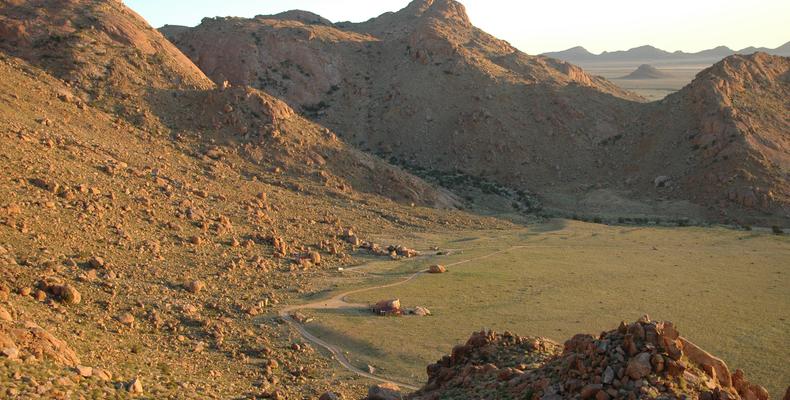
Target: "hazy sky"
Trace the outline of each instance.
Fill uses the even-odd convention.
[[[555,1],[537,0],[461,0],[475,25],[531,54],[562,50],[579,44],[596,53],[606,50],[622,50],[646,44],[669,50],[697,51],[724,44],[736,50],[749,46],[776,48],[790,40],[790,0],[668,0],[646,1],[624,0],[567,0]],[[205,16],[240,16],[249,17],[259,14],[271,14],[292,9],[302,9],[317,13],[333,21],[363,21],[389,11],[395,11],[406,6],[410,0],[125,0],[126,4],[142,15],[156,28],[164,24],[195,25]]]

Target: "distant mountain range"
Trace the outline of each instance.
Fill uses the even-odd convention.
[[[545,53],[543,55],[574,63],[605,62],[632,62],[647,63],[678,61],[711,61],[715,62],[729,56],[736,54],[751,54],[757,52],[763,52],[774,55],[783,56],[790,56],[790,41],[775,49],[761,47],[748,47],[737,51],[724,46],[693,53],[687,53],[682,51],[670,52],[648,45],[638,47],[623,51],[604,52],[600,54],[591,53],[583,47],[579,46],[562,51]]]

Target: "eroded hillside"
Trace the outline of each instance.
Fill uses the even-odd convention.
[[[221,398],[251,396],[313,397],[331,387],[353,391],[358,384],[337,376],[327,359],[299,341],[272,311],[272,307],[291,298],[322,290],[320,281],[355,261],[358,249],[341,238],[349,228],[361,236],[389,231],[508,226],[502,222],[422,206],[454,207],[454,199],[413,176],[344,144],[329,130],[303,119],[284,103],[259,90],[237,86],[216,86],[145,22],[118,2],[85,1],[59,2],[3,2],[0,11],[0,76],[0,157],[3,161],[3,182],[0,186],[0,357],[2,396],[64,398],[88,393],[121,398],[141,393],[154,398]]]
[[[270,91],[310,118],[334,129],[339,135],[363,149],[408,165],[436,171],[457,171],[541,195],[548,208],[567,213],[601,213],[611,217],[649,214],[746,223],[776,223],[787,218],[786,174],[769,163],[750,159],[778,160],[786,156],[787,108],[780,99],[787,90],[787,59],[765,55],[728,58],[727,65],[772,64],[770,72],[755,80],[741,76],[743,69],[729,69],[735,81],[745,80],[760,86],[731,90],[729,94],[700,88],[722,78],[707,70],[684,92],[659,104],[643,104],[638,97],[571,64],[540,56],[530,56],[472,26],[462,5],[451,0],[416,0],[402,10],[361,23],[331,23],[312,14],[308,19],[300,12],[269,17],[206,19],[196,28],[167,29],[169,38],[215,81],[247,84]],[[695,151],[718,134],[733,140],[732,152],[752,154],[723,161]],[[772,101],[732,103],[724,98],[764,90],[772,93]],[[729,118],[727,110],[738,110],[739,124],[712,123]],[[749,139],[755,135],[772,139]]]

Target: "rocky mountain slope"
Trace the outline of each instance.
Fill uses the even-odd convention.
[[[247,83],[262,88],[285,99],[291,106],[337,131],[341,136],[363,149],[427,168],[483,176],[524,189],[556,184],[558,174],[567,178],[578,172],[595,181],[589,168],[557,171],[557,163],[542,160],[564,160],[567,153],[574,153],[580,164],[593,165],[596,157],[589,151],[590,145],[615,134],[609,127],[619,125],[630,113],[608,113],[614,103],[628,109],[633,104],[620,98],[635,98],[603,79],[589,76],[576,67],[555,60],[529,56],[471,26],[461,6],[451,1],[416,2],[401,11],[359,25],[337,26],[313,25],[261,16],[251,20],[235,19],[205,20],[202,25],[172,39],[213,79]],[[438,90],[425,90],[427,84]]]
[[[112,113],[151,133],[178,135],[180,130],[211,131],[210,136],[217,144],[243,147],[243,153],[258,161],[266,154],[283,166],[298,168],[300,173],[321,175],[320,179],[342,189],[345,183],[327,175],[339,170],[359,188],[364,187],[403,201],[451,207],[455,203],[452,198],[436,191],[423,182],[370,156],[344,145],[328,130],[306,122],[280,101],[264,93],[250,89],[233,88],[226,91],[227,85],[215,90],[215,86],[195,65],[136,14],[116,1],[76,1],[60,2],[39,0],[4,6],[0,21],[4,33],[0,46],[6,53],[21,58],[63,80],[68,87],[60,96],[79,104],[86,103]],[[195,114],[181,114],[180,109],[193,109]]]
[[[741,370],[731,371],[723,361],[706,352],[681,335],[671,322],[654,322],[645,317],[631,324],[623,322],[617,329],[601,333],[598,337],[582,334],[576,335],[562,345],[543,338],[520,337],[510,333],[478,332],[463,345],[455,346],[451,354],[428,367],[428,384],[407,398],[421,400],[454,398],[461,393],[478,398],[571,399],[645,399],[649,398],[742,399],[768,399],[768,392],[763,388],[748,381]]]
[[[214,84],[171,44],[119,1],[72,0],[68,1],[0,1],[0,155],[3,166],[0,200],[0,398],[72,398],[86,395],[119,398],[142,395],[153,398],[315,397],[330,388],[353,393],[355,385],[329,367],[331,361],[295,339],[294,333],[280,322],[270,307],[293,296],[322,291],[321,281],[355,260],[356,249],[340,237],[350,227],[360,236],[433,228],[503,227],[507,223],[421,205],[453,207],[454,199],[413,176],[344,144],[332,131],[302,118],[284,103],[257,89]]]
[[[674,136],[675,143],[683,143],[682,148],[661,153],[674,165],[666,170],[671,176],[678,177],[681,190],[695,201],[718,201],[718,212],[738,215],[740,210],[758,210],[765,213],[786,217],[790,196],[788,174],[790,166],[788,97],[790,90],[790,59],[758,53],[748,56],[732,56],[700,73],[689,86],[666,99],[645,115],[657,123],[647,132],[662,132],[669,137]],[[686,167],[681,171],[676,167],[682,164],[681,155],[686,156]]]
[[[658,104],[643,104],[639,98],[568,63],[541,56],[529,56],[472,26],[461,4],[451,0],[416,0],[404,9],[361,23],[327,24],[326,20],[264,16],[251,19],[230,18],[206,19],[196,28],[169,29],[169,38],[212,79],[262,88],[280,97],[299,112],[337,131],[340,136],[363,149],[430,173],[455,173],[486,178],[521,191],[537,193],[547,208],[562,214],[599,214],[612,218],[648,215],[767,224],[784,223],[788,215],[787,194],[780,171],[763,163],[740,164],[696,152],[702,146],[691,141],[702,130],[723,128],[704,124],[702,120],[727,119],[724,108],[708,110],[716,115],[700,114],[700,103],[720,104],[720,97],[714,89],[703,99],[693,99],[696,86],[720,85],[708,70],[681,94]],[[774,102],[747,109],[735,102],[742,123],[723,135],[733,135],[733,148],[740,146],[757,127],[750,123],[773,113],[783,115],[782,105]],[[743,190],[744,185],[772,192],[767,201],[744,202],[731,193]],[[780,74],[765,75],[764,90],[785,92],[787,83]],[[756,56],[741,59],[753,64],[769,60],[780,70],[788,64],[785,58]],[[715,175],[738,176],[741,169],[748,177],[742,182],[698,178]],[[773,118],[771,132],[788,132],[788,122]],[[786,153],[779,140],[755,150]]]

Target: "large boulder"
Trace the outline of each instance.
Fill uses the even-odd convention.
[[[712,355],[699,347],[684,337],[678,337],[682,344],[683,354],[687,356],[689,360],[698,365],[712,378],[720,383],[722,387],[728,388],[732,386],[732,380],[730,372],[724,361]]]
[[[384,383],[380,384],[374,385],[369,388],[367,400],[399,400],[404,398],[398,386],[394,384],[390,383]]]
[[[13,323],[0,322],[0,349],[4,350],[15,350],[14,353],[29,354],[34,356],[39,359],[44,358],[49,359],[65,366],[74,367],[80,365],[80,360],[75,351],[65,342],[57,338],[47,331],[36,324],[30,321]]]
[[[393,299],[391,300],[383,300],[376,303],[372,308],[373,312],[379,315],[401,315],[403,311],[402,312],[401,304],[399,299]]]
[[[431,265],[429,268],[429,273],[436,274],[444,273],[448,271],[447,270],[445,266],[436,264],[438,265]]]

